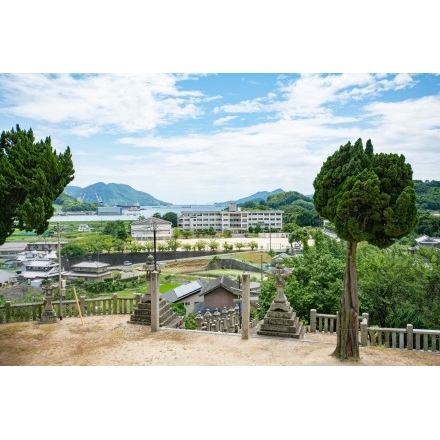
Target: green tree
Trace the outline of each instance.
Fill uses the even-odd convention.
[[[120,220],[114,220],[116,221],[111,221],[107,222],[103,230],[103,234],[111,236],[121,240],[126,240],[128,237],[128,235],[126,227],[124,221]]]
[[[166,220],[172,223],[172,226],[173,228],[177,228],[178,224],[178,217],[176,213],[174,212],[166,212],[162,217],[163,220]]]
[[[52,148],[50,136],[36,143],[32,129],[22,131],[17,123],[16,130],[2,131],[0,140],[0,246],[16,229],[28,231],[34,231],[40,235],[50,226],[48,221],[54,214],[53,202],[61,195],[66,185],[74,179],[74,171],[70,148],[68,146],[64,153],[58,153]]]
[[[341,296],[338,314],[337,346],[333,354],[343,360],[349,358],[359,358],[358,324],[359,306],[356,266],[356,249],[359,242],[365,241],[380,248],[386,248],[413,230],[417,222],[416,196],[413,183],[411,166],[405,163],[405,156],[396,154],[374,154],[371,140],[368,140],[364,149],[361,138],[353,145],[349,142],[344,145],[325,161],[313,184],[315,190],[313,198],[316,209],[319,215],[333,223],[338,236],[347,242],[346,264],[343,292]]]
[[[208,244],[209,248],[213,251],[218,249],[220,245],[218,241],[215,239],[211,239]]]
[[[302,243],[304,247],[306,247],[309,236],[309,235],[305,229],[301,227],[297,226],[295,228],[291,228],[291,230],[288,239],[289,243],[292,248],[292,243],[297,243],[295,244],[299,245]]]

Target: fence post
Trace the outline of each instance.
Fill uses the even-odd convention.
[[[310,332],[314,333],[315,331],[316,333],[316,317],[317,313],[316,309],[311,309],[310,312]]]
[[[118,298],[117,294],[113,294],[113,314],[117,314],[118,312]]]
[[[5,303],[6,319],[6,323],[8,323],[10,322],[11,310],[11,301],[6,301]]]
[[[409,350],[413,350],[413,345],[414,347],[413,340],[413,325],[411,324],[407,324],[407,349]]]
[[[249,332],[250,310],[250,274],[246,272],[242,276],[242,339],[249,339]]]
[[[79,302],[81,313],[81,315],[84,316],[85,314],[85,297],[84,295],[80,296],[79,301]]]
[[[367,346],[368,344],[368,323],[366,318],[364,317],[360,325],[361,341],[361,346]]]

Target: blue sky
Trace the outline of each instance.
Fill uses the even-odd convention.
[[[201,204],[241,198],[263,190],[271,191],[278,188],[310,195],[313,191],[313,180],[326,158],[342,144],[362,138],[364,142],[371,138],[376,152],[403,154],[412,166],[415,179],[439,180],[440,154],[440,76],[432,74],[296,74],[272,73],[170,74],[28,74],[0,74],[0,123],[2,130],[9,130],[18,123],[22,128],[32,128],[37,140],[50,135],[54,148],[62,152],[67,145],[71,147],[75,168],[75,179],[71,184],[83,187],[101,181],[107,183],[124,183],[166,202]]]
[[[98,182],[126,184],[166,202],[177,204],[203,204],[245,197],[260,191],[278,189],[309,194],[313,193],[313,181],[327,157],[348,141],[371,139],[376,152],[404,154],[413,169],[415,179],[439,180],[440,78],[435,46],[438,39],[436,14],[427,13],[430,3],[423,0],[416,11],[409,2],[399,2],[399,8],[372,0],[368,6],[360,9],[348,1],[308,2],[287,14],[284,1],[275,0],[270,3],[256,1],[251,4],[225,1],[213,12],[205,3],[191,0],[185,3],[170,1],[139,11],[137,2],[107,2],[104,16],[100,5],[80,0],[70,10],[55,8],[50,0],[37,3],[24,1],[27,13],[20,17],[20,33],[13,20],[5,20],[0,30],[3,43],[0,72],[0,130],[9,130],[17,124],[25,129],[32,128],[37,139],[51,136],[53,145],[59,152],[71,147],[75,169],[75,180],[70,184],[82,187]],[[4,16],[12,16],[18,7],[16,3],[4,6]]]

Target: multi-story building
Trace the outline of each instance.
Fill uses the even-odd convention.
[[[149,240],[153,240],[154,236],[154,222],[156,225],[156,240],[169,240],[172,236],[172,223],[166,220],[152,217],[141,220],[135,221],[131,223],[131,235],[132,239],[144,241]]]
[[[229,204],[229,210],[219,211],[182,211],[178,217],[178,228],[181,230],[188,230],[192,231],[201,230],[208,230],[212,227],[215,232],[221,233],[227,230],[234,234],[238,234],[246,232],[249,227],[254,227],[259,226],[263,229],[281,231],[283,224],[283,211],[277,210],[243,211],[238,208],[236,204]]]

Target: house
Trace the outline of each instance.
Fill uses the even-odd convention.
[[[184,304],[187,314],[192,313],[197,306],[203,302],[203,298],[200,297],[201,288],[209,282],[203,279],[199,279],[182,285],[162,294],[161,297],[169,302],[174,303],[180,303]]]
[[[73,280],[77,278],[86,280],[87,281],[101,281],[112,276],[112,272],[109,268],[110,264],[102,262],[92,261],[84,261],[79,263],[78,263],[71,266],[71,270],[63,273],[64,278]]]
[[[77,231],[80,232],[91,232],[91,228],[86,224],[82,224],[78,226]]]
[[[58,263],[52,260],[44,258],[36,258],[38,259],[31,260],[24,262],[24,270],[21,275],[22,277],[30,283],[33,280],[58,279],[59,273]]]
[[[55,251],[55,253],[58,249],[58,242],[54,242],[40,241],[41,242],[36,242],[28,243],[26,249],[26,250],[33,251],[41,251],[50,252]],[[60,247],[62,248],[67,242],[63,241],[65,242],[60,242]]]
[[[131,225],[131,236],[133,240],[143,241],[152,240],[154,239],[154,223],[156,223],[156,240],[167,240],[171,239],[172,235],[172,222],[166,220],[153,217],[148,218],[132,222]]]
[[[440,248],[440,238],[434,237],[435,238],[431,237],[424,235],[420,237],[415,239],[416,242],[416,246],[435,247]]]
[[[204,308],[214,312],[216,309],[221,310],[224,308],[228,309],[235,308],[236,304],[241,298],[241,292],[240,285],[235,281],[224,275],[221,276],[211,281],[202,287],[200,295],[203,298]]]
[[[5,242],[4,244],[0,245],[0,258],[3,259],[3,258],[8,259],[14,259],[17,255],[25,250],[27,246],[27,244],[22,242]]]

